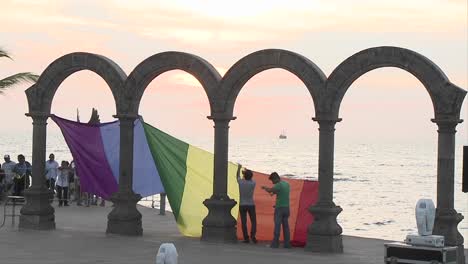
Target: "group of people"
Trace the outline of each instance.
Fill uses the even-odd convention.
[[[274,214],[274,238],[270,245],[271,248],[278,248],[281,228],[282,225],[283,229],[284,248],[291,248],[290,239],[290,232],[288,219],[290,214],[289,202],[290,186],[286,181],[282,181],[278,173],[274,172],[269,175],[269,180],[273,183],[273,187],[262,186],[261,188],[272,195],[276,195],[276,200]],[[243,179],[239,176],[242,166],[239,163],[237,171],[237,181],[239,185],[240,198],[239,205],[239,210],[241,218],[242,231],[244,240],[242,242],[247,243],[251,242],[257,243],[256,235],[257,227],[255,203],[254,199],[253,199],[256,183],[253,179],[253,171],[246,169],[242,171]],[[247,213],[249,216],[251,225],[250,238],[247,228]]]
[[[0,168],[0,198],[6,194],[10,194],[16,196],[23,196],[24,189],[30,186],[30,177],[32,172],[32,168],[30,163],[25,160],[25,156],[21,154],[17,156],[18,163],[11,160],[10,156],[8,154],[4,156],[4,162]]]
[[[74,182],[79,177],[74,173],[73,160],[71,163],[65,160],[61,161],[60,167],[57,161],[55,161],[55,156],[53,153],[49,155],[49,160],[46,161],[45,166],[45,184],[51,191],[56,192],[59,203],[58,206],[69,206],[69,194],[70,184]]]
[[[84,201],[86,206],[97,205],[98,197],[94,195],[81,191],[80,179],[75,169],[75,162],[62,161],[60,167],[57,161],[55,161],[55,156],[53,153],[49,155],[49,160],[46,161],[45,168],[45,184],[51,191],[56,192],[59,203],[58,206],[68,206],[69,204],[70,197],[73,193],[74,199],[78,206],[82,206]],[[105,206],[105,201],[103,198],[100,205]]]
[[[80,180],[75,170],[75,165],[74,161],[69,162],[64,159],[60,164],[55,160],[55,156],[52,152],[45,164],[45,186],[55,193],[58,199],[58,206],[68,206],[70,201],[70,197],[73,193],[74,199],[79,207],[83,202],[86,206],[93,205],[97,205],[98,197],[81,191],[80,184]],[[18,196],[24,196],[24,190],[30,186],[32,171],[31,163],[25,160],[25,156],[21,154],[17,157],[18,163],[11,160],[10,155],[6,154],[4,157],[5,162],[0,167],[0,199],[5,196],[9,195]],[[101,206],[105,205],[104,199],[101,199]]]

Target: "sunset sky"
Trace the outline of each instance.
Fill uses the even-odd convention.
[[[209,60],[222,75],[239,59],[257,50],[269,48],[287,49],[306,56],[319,66],[327,76],[346,58],[364,49],[377,46],[398,46],[413,50],[427,57],[438,65],[452,82],[464,89],[468,87],[468,55],[467,0],[395,0],[389,1],[353,0],[259,1],[166,1],[144,0],[134,1],[112,0],[49,1],[33,0],[2,0],[0,46],[10,52],[15,61],[4,59],[0,61],[0,77],[18,72],[29,71],[39,74],[54,60],[69,52],[82,51],[100,54],[116,61],[128,75],[136,65],[151,55],[166,51],[181,51],[195,54]],[[421,83],[409,73],[395,68],[383,68],[367,73],[356,81],[345,96],[339,116],[344,120],[336,127],[337,138],[341,140],[435,141],[438,127],[429,120],[434,117],[431,100]],[[238,119],[231,123],[231,135],[236,138],[265,136],[276,137],[284,129],[291,138],[316,137],[318,125],[310,119],[314,116],[312,101],[304,85],[293,75],[283,70],[276,69],[262,72],[249,81],[241,92],[234,111]],[[205,117],[210,114],[206,96],[197,80],[182,71],[171,71],[155,79],[147,89],[139,111],[147,122],[182,138],[201,137],[211,138],[213,134],[213,123]],[[72,74],[59,88],[52,105],[53,113],[74,120],[77,107],[83,120],[88,120],[92,107],[98,107],[102,121],[112,121],[115,108],[110,91],[100,77],[88,70]],[[20,85],[0,95],[1,133],[32,132],[31,119],[23,115],[28,111],[24,91],[29,85]],[[467,121],[458,127],[459,135],[458,140],[467,142]],[[462,119],[466,119],[467,108],[463,107]]]

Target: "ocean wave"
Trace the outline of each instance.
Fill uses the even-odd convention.
[[[346,178],[334,178],[334,182],[369,182],[369,180],[364,179],[360,179]]]
[[[365,225],[374,225],[381,226],[390,224],[396,222],[393,220],[386,220],[382,221],[378,221],[373,223],[362,223]]]

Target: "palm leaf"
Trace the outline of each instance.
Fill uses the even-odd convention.
[[[19,73],[0,80],[0,93],[4,93],[3,92],[2,90],[22,82],[30,82],[34,83],[38,80],[39,76],[29,72],[25,72],[23,73]]]
[[[6,57],[12,60],[12,59],[6,51],[0,48],[0,57]]]

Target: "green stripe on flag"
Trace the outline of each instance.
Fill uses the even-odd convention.
[[[180,213],[180,209],[182,201],[186,179],[187,169],[186,162],[189,146],[188,144],[173,137],[157,129],[146,123],[143,123],[144,130],[147,138],[148,143],[159,173],[176,220],[178,220]]]
[[[202,221],[208,213],[207,208],[203,205],[203,201],[211,196],[213,189],[213,171],[214,155],[202,149],[195,147],[177,139],[155,128],[148,124],[144,123],[144,128],[148,143],[170,203],[171,207],[176,218],[178,227],[181,233],[186,236],[199,237],[202,231]],[[232,198],[238,200],[239,194],[238,184],[236,178],[237,164],[228,162],[228,195]],[[234,218],[237,218],[238,212],[238,206],[236,205],[231,212]]]

